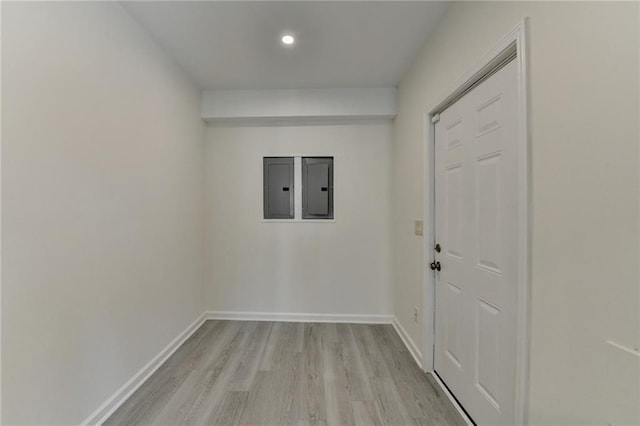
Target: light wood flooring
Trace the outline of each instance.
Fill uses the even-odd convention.
[[[199,424],[224,425],[464,425],[463,420],[430,377],[419,369],[392,326],[355,324],[219,321],[206,321],[108,420],[106,424],[151,424],[166,425]]]

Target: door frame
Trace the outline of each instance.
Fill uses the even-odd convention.
[[[423,118],[424,186],[425,190],[424,205],[425,234],[423,238],[425,258],[423,264],[423,307],[425,326],[425,345],[423,349],[423,371],[434,374],[435,326],[435,274],[427,266],[432,259],[433,247],[435,243],[435,125],[432,118],[460,98],[476,83],[500,68],[504,61],[515,54],[514,60],[517,64],[518,116],[519,123],[518,136],[518,207],[519,211],[518,232],[518,271],[517,332],[515,419],[518,424],[527,424],[528,410],[529,357],[530,339],[530,241],[531,229],[530,170],[529,163],[530,147],[528,101],[527,54],[527,31],[528,19],[524,18],[508,33],[478,62],[465,75],[434,107],[425,109]]]

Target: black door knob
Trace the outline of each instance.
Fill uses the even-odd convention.
[[[441,263],[439,261],[435,261],[430,264],[431,271],[432,270],[442,271],[441,270]]]

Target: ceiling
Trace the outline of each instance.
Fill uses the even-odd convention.
[[[430,32],[437,24],[447,9],[447,2],[417,1],[357,1],[260,1],[256,2],[236,1],[138,1],[122,2],[124,6],[178,63],[202,89],[265,89],[385,87],[396,86]],[[280,39],[284,32],[293,34],[297,42],[291,47],[282,46]]]

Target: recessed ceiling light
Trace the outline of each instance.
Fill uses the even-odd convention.
[[[295,40],[293,36],[288,34],[284,35],[283,35],[281,39],[282,43],[286,45],[290,45],[294,44]]]

